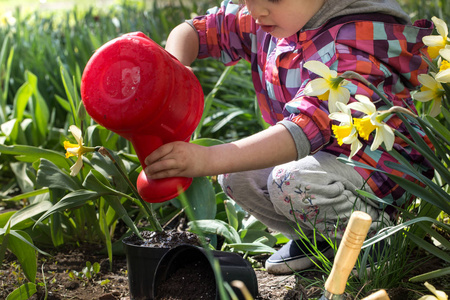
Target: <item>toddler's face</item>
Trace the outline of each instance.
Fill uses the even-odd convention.
[[[320,9],[326,0],[245,0],[245,3],[251,15],[255,20],[257,24],[261,26],[262,30],[271,33],[272,36],[279,38],[286,38],[298,32]]]

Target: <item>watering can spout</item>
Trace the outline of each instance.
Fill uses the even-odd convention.
[[[168,52],[141,32],[133,32],[112,40],[100,47],[89,60],[83,73],[81,85],[81,96],[87,112],[97,123],[129,140],[132,144],[142,166],[145,167],[144,161],[146,157],[163,144],[175,141],[188,141],[200,121],[203,110],[204,97],[200,84],[194,74],[190,71]],[[162,202],[176,197],[180,191],[187,189],[193,178],[171,178],[159,180],[149,180],[142,171],[138,178],[137,187],[142,198],[148,202]]]

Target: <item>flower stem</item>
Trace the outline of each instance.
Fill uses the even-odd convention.
[[[109,157],[109,158],[113,163],[113,164],[125,180],[133,192],[135,196],[140,202],[147,214],[148,220],[152,226],[155,231],[163,231],[162,227],[157,219],[155,214],[152,208],[150,203],[150,207],[147,202],[145,202],[139,194],[136,188],[114,158],[109,151],[109,150],[103,147],[99,147],[98,152],[105,156]]]

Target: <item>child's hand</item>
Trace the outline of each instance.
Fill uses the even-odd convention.
[[[150,154],[145,160],[146,167],[144,171],[145,171],[147,177],[153,179],[158,179],[170,177],[197,177],[206,175],[208,172],[208,148],[194,144],[178,141],[163,145]]]

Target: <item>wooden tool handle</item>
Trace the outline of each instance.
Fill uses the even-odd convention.
[[[372,221],[371,217],[366,213],[359,211],[354,211],[351,216],[336,255],[331,272],[325,284],[325,291],[334,295],[339,295],[344,293],[347,280],[355,264],[363,243],[366,237]]]
[[[382,289],[372,294],[367,297],[366,297],[361,300],[390,300],[390,299],[386,291],[387,290]]]

